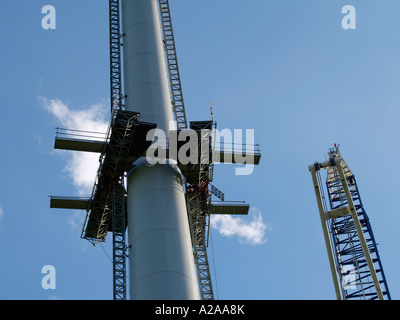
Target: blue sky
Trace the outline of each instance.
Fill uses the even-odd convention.
[[[251,176],[235,176],[234,166],[216,165],[214,184],[225,193],[226,200],[245,200],[259,213],[266,228],[262,244],[249,244],[236,236],[226,237],[213,228],[209,254],[218,299],[335,299],[335,295],[308,164],[326,159],[324,155],[335,143],[340,143],[343,156],[355,175],[364,205],[371,222],[393,300],[400,298],[400,279],[397,268],[400,262],[398,198],[400,174],[397,169],[400,104],[400,41],[397,36],[400,3],[396,0],[330,0],[232,1],[212,0],[170,0],[187,113],[189,120],[208,119],[211,100],[215,102],[215,117],[219,128],[254,129],[256,142],[262,147],[262,161]],[[1,0],[0,5],[0,34],[3,45],[0,51],[2,111],[0,133],[2,152],[0,171],[0,299],[112,299],[111,237],[103,246],[93,247],[80,237],[82,213],[50,209],[48,195],[78,195],[88,186],[75,184],[68,167],[73,161],[72,154],[53,150],[55,127],[67,124],[80,124],[82,119],[106,120],[109,106],[108,25],[108,0],[67,1],[53,0]],[[57,30],[43,30],[41,8],[49,3],[57,9]],[[349,3],[357,9],[357,30],[343,30],[341,8]],[[43,290],[41,268],[52,264],[56,270],[56,290]],[[51,100],[67,107],[69,121],[48,110]],[[242,218],[242,223],[250,224],[255,217]]]

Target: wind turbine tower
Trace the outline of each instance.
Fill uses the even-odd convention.
[[[199,299],[199,294],[192,251],[191,238],[182,179],[178,166],[172,163],[148,165],[146,160],[141,158],[135,163],[135,167],[128,176],[128,242],[131,247],[130,262],[132,268],[130,274],[130,291],[132,299]],[[157,128],[167,133],[177,128],[171,126],[174,122],[171,104],[169,87],[157,1],[122,0],[122,20],[124,40],[125,110],[140,112],[142,120],[157,124]]]
[[[109,127],[103,138],[93,139],[93,134],[69,129],[58,129],[55,144],[56,149],[100,153],[100,164],[91,196],[87,198],[65,197],[51,197],[51,208],[77,209],[86,210],[86,217],[81,236],[95,245],[105,240],[108,233],[113,232],[113,266],[114,300],[126,300],[126,253],[129,252],[129,287],[130,299],[149,300],[183,300],[214,299],[207,254],[209,220],[211,214],[248,214],[249,205],[225,202],[223,193],[211,184],[215,162],[259,164],[261,155],[257,144],[251,152],[248,145],[235,149],[217,149],[212,138],[212,131],[217,126],[213,120],[190,122],[190,128],[187,123],[168,0],[118,0],[110,0],[110,77],[112,105]],[[194,156],[188,164],[177,156],[187,141],[176,140],[182,135],[193,138],[193,132],[196,139]],[[158,132],[162,132],[168,137],[164,146],[155,148],[153,143]],[[148,160],[149,149],[161,161],[154,163]],[[223,201],[217,203],[211,201],[212,194]],[[124,238],[127,230],[128,241]],[[81,133],[77,139],[76,132]]]

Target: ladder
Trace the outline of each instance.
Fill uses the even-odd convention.
[[[355,177],[341,156],[338,147],[330,150],[329,155],[331,159],[336,157],[340,159],[340,163],[361,225],[363,234],[374,266],[375,271],[371,271],[368,266],[366,258],[363,251],[361,241],[358,235],[354,221],[350,215],[344,215],[330,220],[328,224],[329,233],[330,233],[336,266],[341,286],[342,296],[344,300],[375,299],[379,298],[378,293],[371,276],[371,272],[376,272],[380,286],[380,290],[384,298],[389,300],[391,299],[378,251],[369,220],[362,203]],[[326,183],[330,207],[331,210],[337,210],[345,208],[349,205],[337,170],[335,166],[329,166]]]
[[[214,300],[210,268],[209,267],[207,252],[207,237],[206,235],[209,228],[211,193],[209,192],[210,172],[210,154],[211,122],[207,122],[191,123],[191,129],[194,129],[198,135],[198,140],[199,160],[198,164],[193,165],[191,173],[186,173],[186,199],[189,224],[191,232],[192,243],[194,259],[197,271],[200,295],[202,300]]]
[[[113,300],[126,300],[127,296],[126,291],[126,249],[125,230],[126,232],[125,215],[126,201],[124,183],[122,178],[120,184],[113,186],[112,205],[112,223],[113,245]]]
[[[118,185],[113,187],[112,204],[112,222],[113,244],[113,300],[126,300],[127,296],[126,291],[126,236],[125,238],[126,228],[125,201],[125,192],[123,178]],[[109,0],[109,9],[110,63],[110,84],[111,106],[111,114],[116,109],[122,109],[122,78],[121,55],[121,36],[120,9],[120,0]]]
[[[183,97],[182,88],[178,64],[177,57],[176,48],[172,24],[170,9],[168,0],[159,0],[159,5],[164,45],[169,75],[172,105],[178,130],[184,129],[188,128]]]
[[[188,214],[189,218],[193,250],[193,254],[196,266],[199,286],[200,296],[202,300],[214,300],[212,285],[211,275],[208,261],[206,237],[205,233],[208,225],[207,223],[209,216],[207,205],[207,199],[202,199],[197,191],[193,192],[187,191],[191,187],[187,185],[186,201],[188,209]]]
[[[111,91],[110,95],[111,99],[111,112],[113,112],[113,102],[118,100],[118,108],[121,109],[122,107],[122,91],[122,87],[121,46],[121,37],[120,12],[120,4],[119,0],[109,0],[109,21],[110,53],[110,87]]]
[[[186,199],[188,216],[192,239],[193,253],[195,263],[197,271],[200,294],[202,300],[214,300],[211,277],[207,254],[206,231],[208,226],[207,222],[209,218],[208,205],[208,200],[200,197],[198,192],[188,193],[191,187],[201,188],[208,184],[209,180],[209,158],[201,157],[197,178],[186,186]],[[163,33],[163,40],[169,76],[172,106],[178,130],[188,129],[188,126],[184,103],[175,42],[172,23],[170,8],[168,0],[159,0],[159,6],[160,16]],[[200,137],[200,142],[207,145],[209,142],[208,137]]]

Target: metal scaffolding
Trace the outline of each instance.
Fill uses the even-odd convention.
[[[182,172],[186,179],[186,200],[188,211],[189,224],[191,229],[193,253],[197,271],[200,294],[202,300],[214,300],[211,276],[208,260],[207,251],[207,231],[209,226],[210,212],[209,205],[211,201],[211,194],[209,191],[210,173],[211,153],[211,137],[212,121],[205,121],[203,122],[191,122],[191,128],[197,132],[198,136],[198,143],[199,157],[197,163],[189,167],[189,170]]]
[[[125,236],[127,223],[126,212],[126,193],[124,185],[125,173],[133,168],[133,162],[144,155],[151,142],[146,140],[146,134],[157,126],[153,124],[139,121],[140,114],[138,113],[119,109],[115,103],[107,132],[103,141],[99,140],[100,133],[81,132],[77,130],[58,129],[58,133],[55,140],[55,148],[59,149],[101,153],[99,159],[100,163],[91,196],[87,198],[65,197],[51,197],[51,208],[79,209],[86,210],[86,216],[82,231],[81,237],[96,245],[105,241],[108,232],[113,232],[113,300],[125,300],[127,296],[126,289],[126,255],[127,249]]]

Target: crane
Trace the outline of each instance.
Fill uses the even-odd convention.
[[[339,144],[328,151],[329,160],[322,163],[316,162],[308,167],[311,172],[325,240],[332,275],[337,299],[341,300],[378,299],[382,300],[391,298],[378,250],[369,219],[364,209],[355,177],[340,153]],[[326,187],[329,206],[328,206],[320,173],[321,169],[327,169]]]

